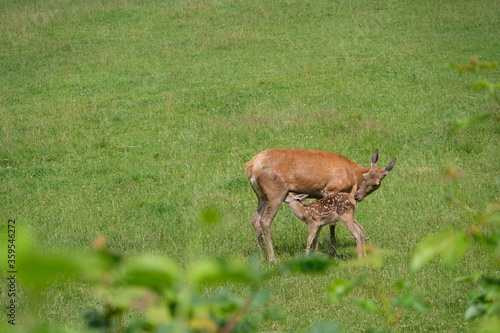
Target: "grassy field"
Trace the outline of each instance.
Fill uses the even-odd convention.
[[[257,251],[251,220],[257,202],[244,173],[245,162],[266,148],[296,148],[334,151],[368,167],[373,150],[380,149],[379,165],[385,167],[395,156],[398,162],[381,187],[358,206],[357,215],[372,243],[384,250],[384,264],[379,268],[338,266],[321,275],[274,277],[266,287],[273,291],[272,305],[282,308],[283,319],[264,321],[261,332],[306,331],[316,322],[327,318],[340,324],[345,332],[358,332],[370,328],[389,329],[386,321],[357,307],[354,298],[377,299],[401,279],[412,281],[431,310],[424,313],[408,311],[403,314],[397,327],[404,332],[474,332],[476,323],[463,320],[470,286],[456,283],[454,278],[482,270],[498,277],[499,271],[479,246],[473,246],[455,268],[445,269],[437,261],[417,274],[410,273],[410,259],[416,245],[427,236],[444,228],[465,229],[472,223],[472,215],[446,199],[458,193],[472,209],[481,210],[499,196],[499,109],[488,94],[471,91],[470,84],[484,75],[499,83],[499,71],[461,74],[449,67],[450,62],[466,63],[472,55],[491,62],[500,58],[500,6],[496,0],[462,1],[330,1],[322,0],[238,1],[26,0],[0,0],[0,110],[1,114],[0,177],[0,213],[2,226],[11,218],[36,232],[42,250],[63,246],[88,250],[97,236],[107,235],[110,248],[126,255],[151,252],[170,255],[183,267],[208,256],[248,258]],[[98,302],[83,284],[60,284],[45,293],[47,307],[38,309],[33,318],[80,328],[82,312]],[[304,250],[308,229],[283,206],[273,224],[273,238],[278,261],[283,261]],[[328,301],[326,287],[334,278],[364,277],[354,293],[334,305]],[[449,130],[458,119],[493,111],[497,118],[451,134]],[[340,251],[346,261],[352,260],[353,241],[345,227],[339,226]],[[206,208],[216,209],[224,219],[216,226],[199,226],[200,212]],[[464,175],[455,183],[443,182],[440,177],[449,165],[458,168]],[[325,230],[319,247],[326,253],[329,242]],[[20,297],[21,304],[31,297],[25,291]]]

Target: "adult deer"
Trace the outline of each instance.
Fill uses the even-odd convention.
[[[334,193],[343,192],[350,192],[354,186],[359,187],[353,198],[359,202],[378,188],[382,180],[393,167],[395,163],[396,158],[384,169],[377,166],[378,150],[374,152],[371,158],[371,167],[364,167],[337,153],[320,151],[289,149],[270,149],[255,155],[246,165],[246,173],[252,187],[258,198],[258,207],[252,221],[256,234],[259,248],[262,258],[264,254],[264,237],[266,242],[269,262],[276,262],[272,242],[270,229],[272,221],[276,214],[281,203],[290,191],[309,195],[309,197],[319,199]],[[331,225],[330,229],[331,239],[335,240],[335,226]],[[333,254],[335,250],[329,251]]]

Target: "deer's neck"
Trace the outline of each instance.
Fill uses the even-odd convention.
[[[359,165],[358,166],[358,167],[354,169],[354,177],[356,182],[358,182],[354,185],[357,185],[358,189],[360,187],[362,182],[363,182],[363,175],[368,172],[369,172],[370,168]]]

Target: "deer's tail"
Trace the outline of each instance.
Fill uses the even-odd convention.
[[[247,163],[246,164],[246,173],[248,180],[252,181],[251,180],[253,172],[252,169],[253,171],[253,160],[252,160]]]

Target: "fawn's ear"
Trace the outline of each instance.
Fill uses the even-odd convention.
[[[297,194],[297,199],[302,202],[304,199],[308,197],[308,194],[299,194],[298,196]]]
[[[350,194],[352,196],[354,196],[357,191],[358,188],[357,183],[352,187]]]

